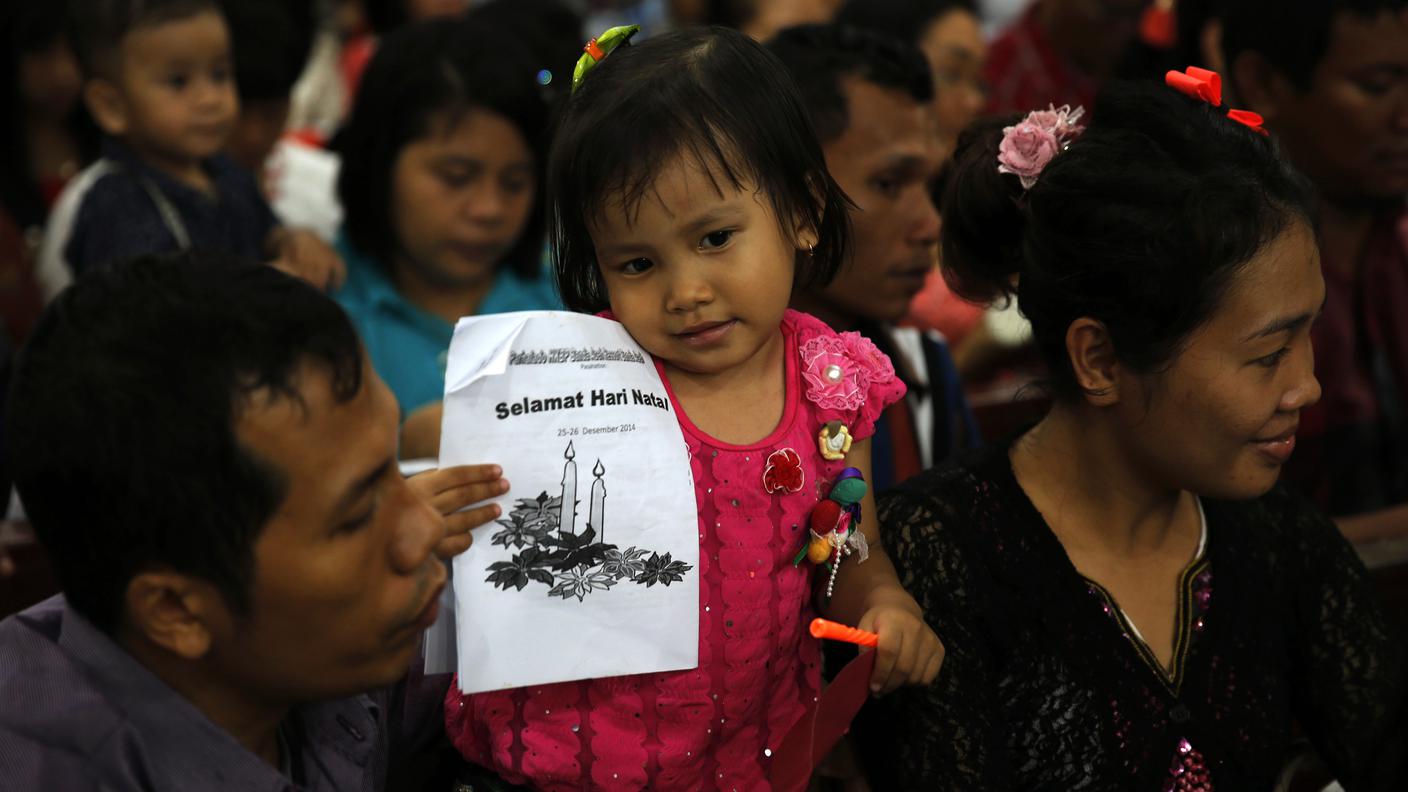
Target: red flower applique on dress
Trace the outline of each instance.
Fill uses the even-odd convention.
[[[763,487],[769,493],[794,493],[801,490],[805,482],[805,476],[800,455],[791,448],[782,448],[769,455],[763,474]]]

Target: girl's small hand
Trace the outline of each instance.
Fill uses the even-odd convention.
[[[876,664],[871,679],[871,691],[879,697],[904,684],[927,685],[935,679],[940,669],[945,651],[942,642],[922,618],[910,609],[895,605],[879,605],[868,610],[857,625],[860,629],[878,633],[878,639]]]
[[[446,534],[435,549],[437,556],[447,560],[467,550],[472,543],[472,530],[491,521],[500,516],[502,510],[494,503],[466,509],[470,505],[502,495],[509,490],[509,482],[502,478],[502,469],[496,465],[465,465],[427,471],[407,479],[409,486],[430,503],[445,518]]]

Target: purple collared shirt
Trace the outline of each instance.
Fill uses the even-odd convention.
[[[287,722],[303,727],[297,739],[304,783],[300,786],[249,751],[93,625],[70,608],[60,594],[0,623],[0,787],[18,790],[198,790],[371,792],[383,788],[392,751],[410,750],[442,733],[441,702],[449,677],[425,678],[414,672],[400,685],[371,693],[297,708]]]

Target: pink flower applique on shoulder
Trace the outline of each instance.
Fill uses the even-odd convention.
[[[896,378],[893,364],[870,340],[855,331],[832,335],[823,335],[810,339],[800,347],[807,398],[825,410],[855,410],[865,403],[867,389],[872,384],[885,384]]]

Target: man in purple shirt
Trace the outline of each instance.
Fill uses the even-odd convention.
[[[448,680],[412,673],[423,631],[436,617],[447,557],[468,548],[470,529],[497,516],[496,506],[455,511],[508,490],[495,465],[449,469],[406,481],[396,467],[398,407],[370,366],[342,309],[312,287],[270,268],[184,255],[95,271],[60,296],[41,321],[15,369],[6,433],[16,486],[65,592],[0,624],[0,787],[19,790],[381,790],[395,762],[442,733],[440,705]]]

